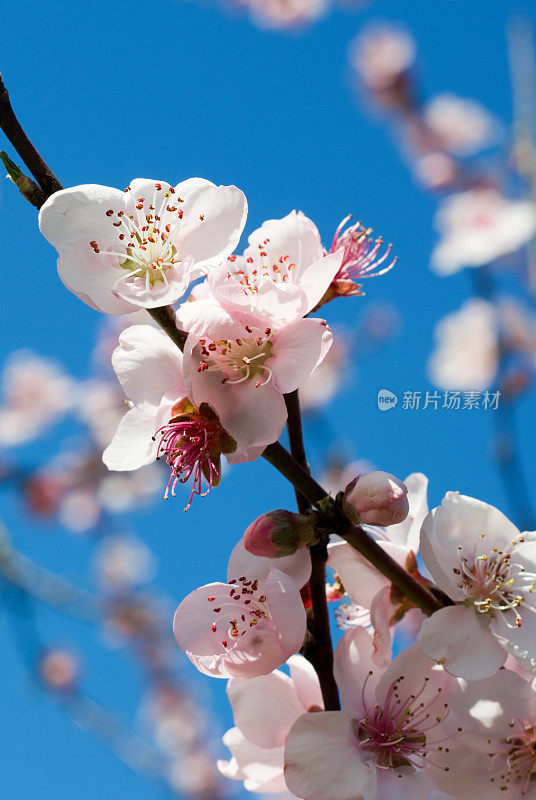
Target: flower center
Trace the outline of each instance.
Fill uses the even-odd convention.
[[[494,546],[491,555],[485,554],[477,555],[472,558],[463,553],[462,546],[458,545],[460,567],[452,570],[459,577],[458,586],[463,589],[470,603],[478,613],[506,613],[508,627],[521,627],[522,619],[519,609],[526,601],[528,596],[533,593],[536,582],[536,574],[526,571],[522,565],[512,560],[512,553],[502,551]],[[512,543],[512,551],[525,540],[521,537]],[[483,539],[486,534],[481,534]]]
[[[198,367],[198,372],[211,371],[217,371],[223,373],[222,383],[237,384],[250,380],[254,381],[257,388],[265,385],[272,379],[272,371],[266,364],[272,354],[271,328],[266,328],[262,334],[256,337],[252,328],[246,325],[245,330],[249,335],[244,338],[231,339],[212,341],[205,339],[200,340],[202,359]]]
[[[401,689],[405,676],[401,676],[392,683],[383,706],[375,705],[367,710],[366,716],[360,720],[354,720],[354,732],[362,749],[369,752],[378,767],[387,768],[394,768],[411,765],[418,768],[422,768],[431,751],[443,749],[442,742],[451,739],[451,734],[440,740],[435,738],[432,745],[427,739],[427,734],[435,728],[443,723],[448,715],[448,703],[437,704],[443,689],[439,686],[430,698],[423,699],[423,695],[428,686],[429,679],[425,678],[420,691],[416,694],[404,695]],[[367,678],[363,687],[362,695],[364,699]]]
[[[184,201],[178,197],[173,197],[175,190],[171,187],[166,192],[160,183],[156,183],[152,198],[136,197],[135,213],[127,214],[124,210],[116,211],[110,209],[105,212],[111,223],[117,230],[119,242],[124,246],[116,250],[101,249],[97,241],[91,241],[90,245],[95,253],[116,256],[120,259],[120,267],[127,273],[120,275],[115,286],[124,281],[136,282],[148,291],[156,283],[168,284],[166,272],[181,262],[174,243],[181,224],[183,212],[179,205]]]
[[[536,778],[536,731],[534,725],[525,725],[522,721],[509,723],[512,728],[517,727],[517,731],[502,742],[502,758],[495,764],[498,753],[489,753],[490,758],[494,761],[490,782],[496,785],[504,792],[512,788],[512,783],[517,784],[515,794],[509,796],[520,798],[526,797],[529,792],[531,796]]]
[[[157,452],[157,460],[165,455],[167,464],[171,467],[171,473],[164,495],[166,500],[170,493],[174,498],[176,483],[185,483],[192,477],[192,487],[185,511],[189,509],[194,495],[206,496],[213,486],[219,484],[220,472],[220,455],[235,450],[236,444],[221,426],[217,417],[208,406],[202,405],[201,409],[196,409],[187,398],[176,404],[172,410],[172,416],[169,422],[160,428],[153,437],[154,442],[159,434],[160,436]],[[203,476],[209,487],[202,492],[202,482]]]
[[[226,649],[258,624],[260,620],[270,618],[265,595],[259,591],[259,583],[257,579],[248,579],[245,575],[236,579],[230,580],[228,596],[223,598],[212,596],[207,598],[212,607],[214,615],[214,620],[211,625],[212,632],[223,637],[220,644]]]
[[[240,260],[240,269],[233,269],[232,265],[236,262],[236,256],[228,256],[228,277],[239,281],[248,294],[257,294],[263,279],[270,279],[274,284],[292,283],[293,273],[296,265],[291,260],[290,255],[283,255],[274,263],[270,263],[265,247],[269,243],[270,239],[265,239],[263,244],[257,244],[258,252]]]

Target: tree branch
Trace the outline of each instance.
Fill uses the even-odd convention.
[[[64,187],[40,155],[22,128],[12,108],[8,93],[0,74],[0,126],[3,131],[47,197]]]
[[[341,710],[338,688],[333,673],[333,652],[326,595],[326,579],[325,566],[327,559],[327,542],[323,541],[310,548],[312,568],[309,584],[312,614],[308,615],[308,635],[302,652],[313,666],[318,676],[326,710]],[[287,429],[292,457],[308,475],[308,467],[303,438],[301,415],[298,390],[284,396],[288,414]],[[305,514],[311,506],[311,502],[306,495],[295,489],[299,513]]]
[[[303,469],[280,443],[276,442],[265,449],[263,456],[283,475],[314,505],[324,512],[332,525],[335,532],[343,538],[367,560],[383,574],[416,606],[429,616],[445,605],[429,591],[412,578],[410,574],[385,552],[381,546],[362,528],[351,523],[337,507],[336,503],[320,485]]]

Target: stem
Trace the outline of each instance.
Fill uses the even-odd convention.
[[[331,499],[328,515],[335,531],[394,584],[413,604],[429,616],[445,605],[425,588],[412,578],[410,574],[385,552],[381,546],[361,527],[352,525],[348,519],[339,511],[334,501]],[[324,506],[321,510],[326,511],[324,502],[329,495],[293,458],[277,441],[265,449],[263,456],[282,474],[314,505]]]
[[[47,197],[63,188],[60,182],[42,158],[22,128],[12,108],[8,92],[0,75],[0,126],[3,131],[23,161],[45,193]]]
[[[325,587],[326,581],[325,565],[327,560],[327,542],[324,541],[310,548],[312,568],[309,584],[312,612],[308,619],[309,636],[304,645],[303,653],[313,666],[318,676],[323,697],[325,710],[341,710],[338,688],[333,673],[333,652]],[[309,473],[303,438],[302,422],[298,392],[297,390],[284,396],[288,414],[287,429],[292,457],[305,473]],[[299,512],[303,514],[310,509],[311,503],[307,496],[296,488],[295,492]]]
[[[188,334],[177,327],[175,313],[171,305],[156,308],[146,309],[151,316],[161,327],[178,348],[183,351]]]

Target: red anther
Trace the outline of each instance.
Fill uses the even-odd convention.
[[[228,646],[228,644],[226,640],[222,640],[222,644],[226,649]]]
[[[113,215],[114,211],[110,209],[106,211],[106,217],[107,215],[109,217]]]
[[[216,607],[218,608],[214,608],[213,610],[215,613],[219,613],[221,611],[221,607]]]
[[[173,194],[175,193],[175,189],[172,187],[170,187],[169,190],[170,193]]]
[[[271,332],[271,328],[267,327],[264,332],[266,336],[270,336]]]
[[[228,257],[228,260],[232,262],[236,261],[236,256],[232,255]]]
[[[141,204],[139,204],[135,207],[139,210],[142,210],[143,209],[143,205]]]
[[[210,602],[213,602],[215,600],[215,596],[210,596],[208,598],[207,596],[207,600]]]
[[[212,623],[211,628],[213,632],[216,632],[217,631],[217,627],[215,623]]]
[[[247,259],[247,263],[253,263],[253,259],[252,257],[248,257]]]
[[[205,214],[201,214],[200,216],[199,214],[199,219],[202,221],[204,221],[205,216],[203,215]]]
[[[198,371],[200,373],[206,371],[208,368],[208,364],[204,361],[203,361],[199,364],[197,372]]]
[[[122,226],[122,222],[120,221],[118,222],[113,223],[112,222],[113,226],[117,227],[121,227]]]
[[[255,387],[258,388],[261,386],[261,382],[260,380],[255,383]]]
[[[161,190],[162,188],[161,184],[159,183],[155,183],[155,186],[156,190]]]

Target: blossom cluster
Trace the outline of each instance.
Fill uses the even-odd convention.
[[[412,473],[405,481],[375,470],[356,475],[334,498],[325,497],[305,513],[271,510],[252,523],[231,553],[225,580],[194,589],[178,606],[172,623],[175,639],[199,672],[226,680],[236,725],[223,736],[232,758],[218,763],[221,772],[253,792],[287,793],[305,800],[467,799],[471,795],[509,798],[534,797],[536,707],[530,677],[536,673],[536,534],[520,532],[496,507],[456,492],[448,492],[441,505],[428,513],[426,476]],[[144,308],[158,321],[165,310],[166,325],[134,324],[122,330],[111,360],[129,405],[102,457],[109,470],[133,471],[163,457],[171,471],[165,495],[173,494],[177,482],[190,482],[189,503],[220,483],[223,454],[230,464],[253,460],[278,440],[288,416],[288,399],[322,366],[334,339],[326,320],[312,315],[334,298],[361,295],[360,279],[385,273],[394,263],[361,223],[338,226],[330,248],[324,248],[316,225],[300,211],[266,222],[251,234],[244,252],[235,253],[246,220],[247,204],[241,190],[193,178],[176,186],[149,180],[134,180],[124,193],[101,186],[80,186],[53,194],[40,211],[40,230],[57,249],[59,277],[83,302],[106,313],[122,315]],[[326,694],[322,668],[309,655],[318,596],[313,597],[313,562],[318,565],[318,547],[335,573],[321,602],[341,603],[334,614],[343,633],[335,649],[333,675],[342,704]],[[426,617],[392,577],[401,569],[430,599]],[[373,539],[379,554],[391,567],[381,570],[357,550],[351,532]],[[397,630],[417,641],[394,657],[393,640]]]

